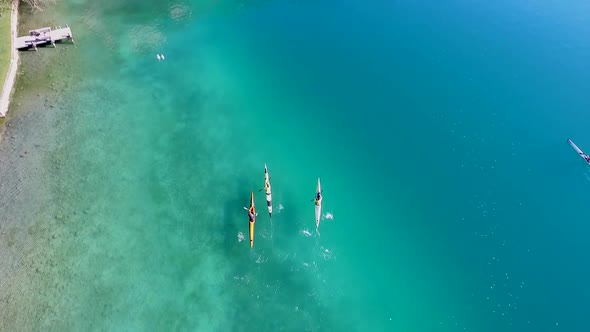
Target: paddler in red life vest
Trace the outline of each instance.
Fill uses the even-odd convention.
[[[257,212],[256,215],[253,213],[253,209],[250,209],[246,207],[243,208],[248,211],[249,221],[249,222],[253,222],[255,221],[255,217],[259,214]]]

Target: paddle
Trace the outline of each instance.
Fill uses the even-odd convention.
[[[263,189],[259,189],[258,192],[262,192],[260,191],[265,190],[265,188],[261,188]],[[271,178],[272,177],[269,177],[269,183]]]

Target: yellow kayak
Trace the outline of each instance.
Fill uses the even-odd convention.
[[[253,247],[254,239],[254,231],[255,227],[256,215],[254,199],[254,192],[251,192],[251,195],[250,206],[248,210],[249,220],[249,229],[250,245],[251,249]]]

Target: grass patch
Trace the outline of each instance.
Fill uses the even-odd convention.
[[[6,118],[4,118],[0,117],[0,142],[1,144],[3,139],[5,128],[5,126]]]
[[[7,74],[10,63],[11,53],[11,5],[3,1],[0,1],[0,82],[4,82]]]

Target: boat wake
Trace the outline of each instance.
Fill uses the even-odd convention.
[[[271,224],[271,228],[269,230],[268,228],[263,230],[260,234],[261,238],[266,239],[272,239],[273,237],[273,233],[272,226]],[[271,218],[271,223],[272,223],[272,219]]]

